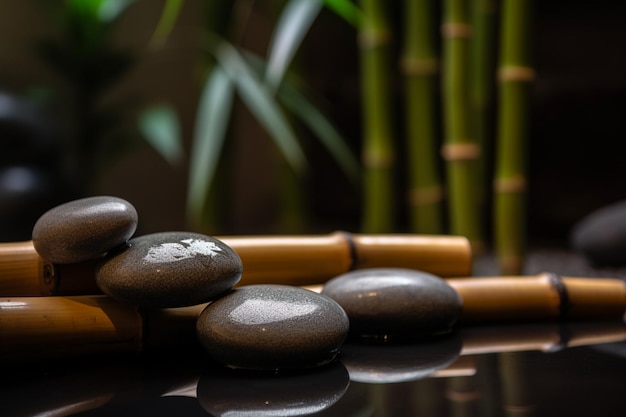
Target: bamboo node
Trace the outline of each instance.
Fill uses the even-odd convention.
[[[390,42],[391,36],[390,32],[386,30],[364,30],[359,33],[357,39],[358,44],[361,49],[372,49],[386,45]]]
[[[494,180],[494,191],[497,193],[519,193],[523,192],[526,188],[526,179],[521,175],[516,175],[516,176],[505,178],[498,178]]]
[[[442,24],[441,28],[441,32],[443,37],[449,39],[466,39],[471,37],[472,29],[470,25],[465,23],[457,23],[453,22],[451,23],[446,23]]]
[[[536,75],[534,69],[530,67],[524,66],[519,66],[511,65],[501,67],[498,71],[498,78],[500,82],[514,81],[525,82],[530,82],[534,80]]]
[[[438,73],[439,69],[439,64],[438,60],[434,59],[426,59],[408,58],[404,58],[401,62],[401,71],[406,75],[433,75]]]
[[[411,206],[422,206],[437,203],[443,200],[443,190],[441,186],[436,185],[428,187],[420,188],[415,188],[409,191],[409,201]]]
[[[363,165],[369,168],[386,168],[392,166],[394,159],[393,154],[387,152],[365,151],[362,156]]]
[[[474,160],[479,158],[481,154],[481,150],[479,145],[474,143],[452,143],[443,145],[441,149],[441,155],[444,160],[449,161],[455,161]]]

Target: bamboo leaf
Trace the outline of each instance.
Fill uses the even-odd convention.
[[[290,0],[284,8],[280,16],[270,43],[268,55],[268,63],[266,75],[266,80],[271,87],[275,90],[280,84],[286,71],[306,34],[309,30],[313,22],[318,15],[323,5],[322,0]]]
[[[298,173],[302,173],[306,168],[306,159],[297,138],[278,103],[273,96],[255,75],[244,59],[234,47],[223,40],[214,50],[217,61],[224,69],[236,87],[239,94],[250,110],[270,134],[275,143],[282,153],[289,165]]]
[[[325,6],[341,17],[353,26],[357,28],[361,26],[362,18],[362,10],[355,4],[349,0],[324,0]]]
[[[286,77],[277,92],[278,99],[315,134],[337,162],[349,179],[354,182],[358,182],[360,175],[360,166],[357,159],[349,149],[344,138],[328,119],[301,90],[301,84],[293,77]],[[266,65],[265,61],[261,58],[251,53],[246,53],[245,58],[257,74],[261,74],[265,71]]]
[[[360,175],[360,166],[356,158],[347,145],[343,137],[320,110],[289,82],[286,82],[282,84],[278,94],[280,99],[289,109],[295,115],[314,133],[334,158],[347,176],[354,184],[358,183]]]
[[[134,0],[100,0],[97,12],[98,19],[100,22],[109,23],[113,21],[117,18],[131,5],[136,1]]]
[[[163,10],[151,41],[153,43],[159,43],[165,41],[170,35],[179,16],[183,1],[184,0],[166,0]]]
[[[172,107],[166,104],[161,104],[146,109],[139,115],[139,129],[148,143],[165,159],[171,164],[174,165],[180,162],[182,158],[183,152],[181,140],[179,121],[175,111]]]
[[[203,89],[197,113],[191,153],[187,206],[192,219],[197,219],[201,216],[208,192],[214,176],[223,145],[232,110],[234,94],[234,87],[230,79],[221,67],[216,66],[209,75]]]

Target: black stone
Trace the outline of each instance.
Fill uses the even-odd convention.
[[[594,211],[574,225],[571,236],[571,244],[574,249],[583,254],[594,266],[621,266],[626,265],[626,201],[622,201]]]
[[[382,268],[375,268],[354,271],[341,275],[327,282],[321,293],[331,298],[344,308],[350,320],[350,330],[353,335],[380,335],[414,337],[450,331],[459,316],[462,308],[462,300],[456,291],[443,279],[427,273],[408,269]]]
[[[104,293],[120,301],[144,307],[153,307],[164,308],[190,306],[210,301],[230,290],[240,280],[243,268],[239,256],[226,244],[214,238],[200,234],[187,232],[165,232],[141,236],[130,240],[127,248],[106,258],[96,269],[96,283]]]
[[[38,220],[33,228],[32,237],[34,248],[43,258],[55,263],[63,264],[80,262],[96,258],[125,243],[133,234],[137,228],[138,218],[135,208],[128,202],[120,198],[107,196],[100,196],[76,200],[60,205],[44,213]]]
[[[200,342],[214,360],[230,367],[261,370],[305,369],[322,365],[334,359],[347,335],[349,324],[347,316],[340,306],[330,299],[319,294],[300,288],[281,285],[252,285],[238,288],[227,295],[208,305],[200,315],[197,322],[197,332]]]

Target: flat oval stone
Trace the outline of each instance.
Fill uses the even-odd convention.
[[[226,244],[214,238],[200,234],[188,232],[165,232],[141,236],[130,240],[127,248],[106,258],[96,269],[96,283],[104,293],[120,301],[144,307],[168,308],[195,305],[210,301],[230,290],[240,280],[243,268],[239,256]]]
[[[55,207],[43,214],[38,220],[33,228],[32,237],[34,248],[44,259],[60,264],[75,263],[97,258],[114,248],[123,244],[131,237],[137,228],[138,218],[135,208],[128,202],[120,198],[108,196],[99,196],[75,200]]]
[[[321,293],[335,300],[346,312],[350,320],[351,333],[359,335],[379,335],[418,336],[449,331],[456,321],[462,309],[462,300],[456,291],[443,279],[427,273],[408,269],[384,268],[375,268],[347,272],[327,282]]]
[[[311,291],[296,287],[281,285],[251,285],[238,288],[207,306],[197,319],[197,332],[200,342],[213,359],[230,367],[261,370],[303,369],[315,367],[333,361],[348,333],[349,324],[347,315],[338,304],[328,298]]]

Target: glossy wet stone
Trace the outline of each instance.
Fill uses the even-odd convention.
[[[274,417],[301,416],[316,414],[329,408],[342,398],[349,386],[349,377],[347,369],[337,360],[332,364],[311,370],[285,373],[263,373],[225,368],[220,370],[212,369],[200,378],[197,388],[197,398],[204,409],[213,417],[241,416],[258,417],[270,416]]]
[[[197,332],[199,340],[211,357],[215,360],[231,367],[264,370],[302,369],[315,367],[329,362],[336,356],[341,345],[347,336],[349,324],[346,314],[338,304],[328,298],[302,288],[279,285],[252,285],[238,288],[207,306],[197,320]]]
[[[241,278],[242,266],[240,258],[229,246],[214,238],[200,234],[187,232],[166,232],[141,236],[130,240],[127,248],[106,258],[96,269],[96,283],[104,293],[120,301],[144,307],[153,307],[164,308],[189,306],[203,303],[214,299],[231,289]]]
[[[626,200],[606,206],[591,213],[574,225],[571,237],[571,243],[574,249],[582,254],[595,266],[621,266],[626,265]]]
[[[327,282],[321,293],[331,298],[341,305],[349,317],[351,333],[359,335],[385,335],[418,336],[449,331],[456,321],[461,311],[462,301],[457,292],[443,279],[427,273],[406,269],[391,269],[376,268],[353,271],[339,276]]]
[[[45,259],[59,264],[74,263],[96,258],[116,247],[125,243],[133,234],[137,228],[138,218],[135,208],[128,202],[120,198],[107,196],[99,196],[76,200],[58,206],[44,213],[38,220],[33,229],[32,236],[33,244],[37,252]]]

